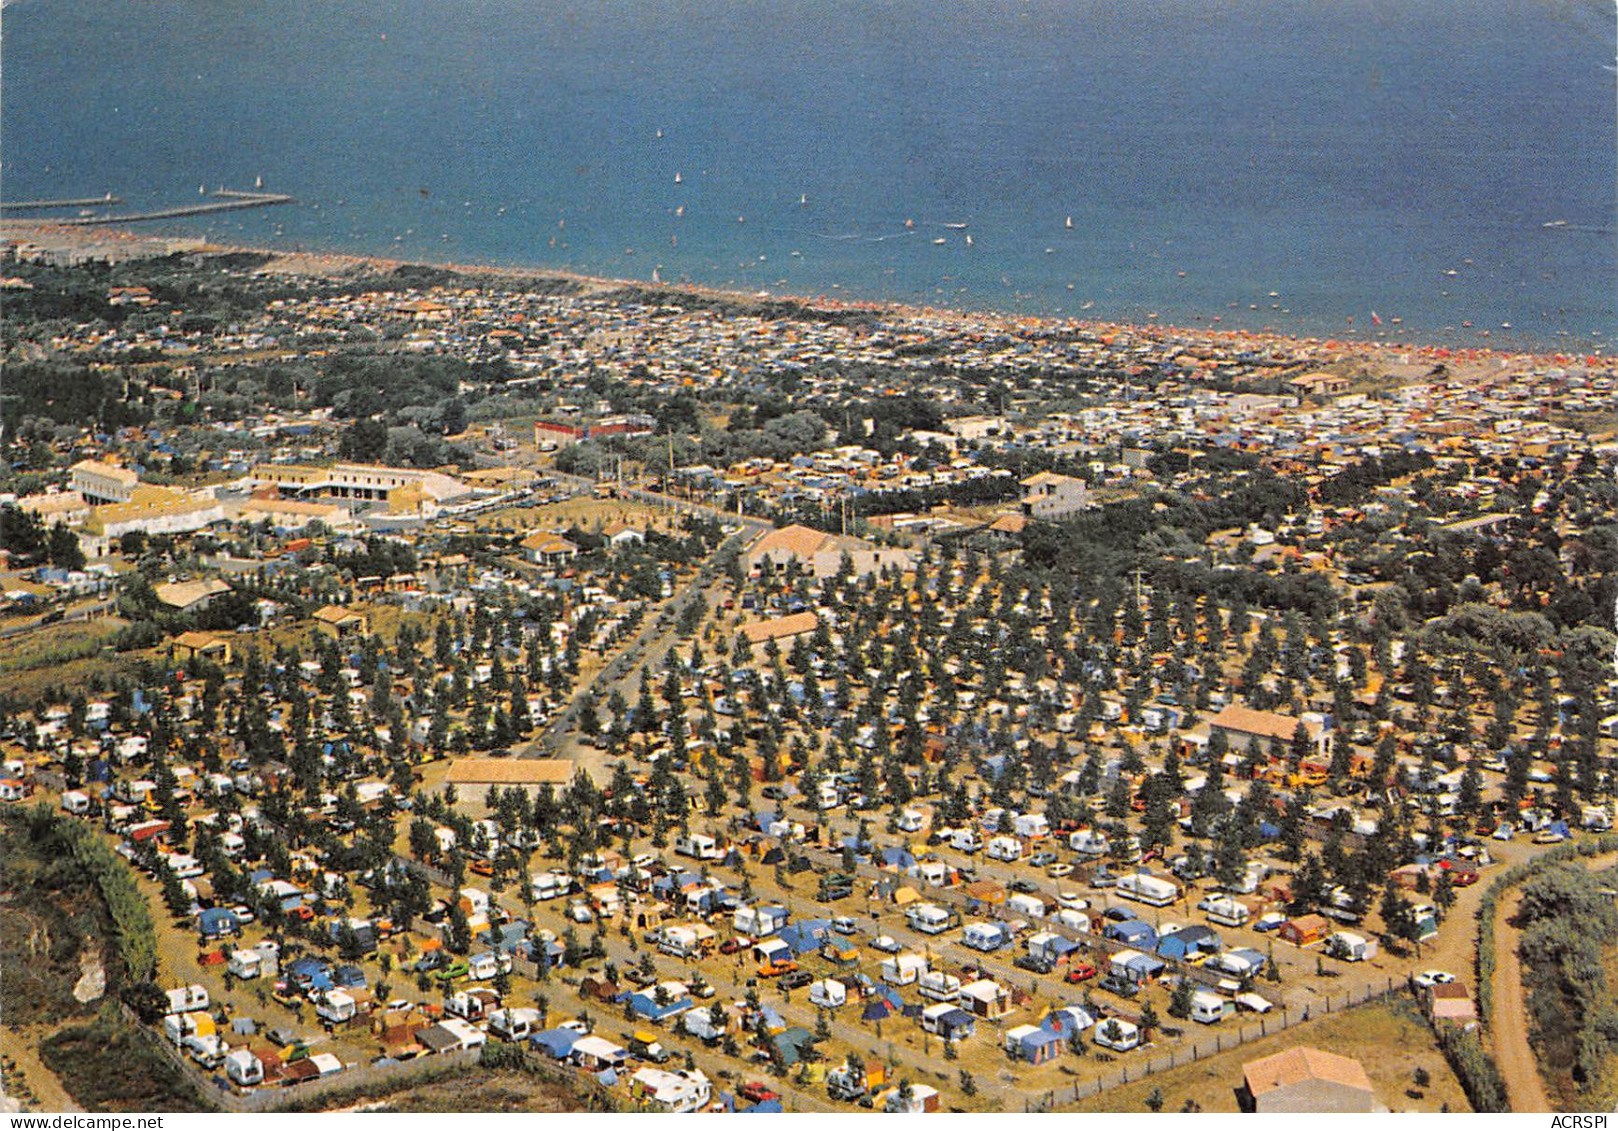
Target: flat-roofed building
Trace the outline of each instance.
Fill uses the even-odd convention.
[[[381,503],[396,511],[432,513],[446,501],[469,493],[469,486],[455,477],[438,471],[359,464],[340,463],[329,466],[258,464],[250,475],[256,485],[274,487],[281,497],[302,500],[330,499],[354,503]]]
[[[138,475],[130,469],[98,460],[85,460],[73,465],[70,470],[69,487],[91,503],[120,503],[129,502],[139,481]]]

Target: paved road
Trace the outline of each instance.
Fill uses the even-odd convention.
[[[689,579],[647,619],[633,639],[621,646],[592,679],[577,689],[569,703],[541,729],[527,757],[572,757],[602,785],[607,781],[607,756],[601,751],[582,744],[575,729],[579,701],[588,690],[600,705],[617,689],[631,703],[638,694],[640,670],[647,667],[655,677],[669,649],[677,642],[678,611],[692,600],[701,600],[711,607],[713,590],[725,580],[715,562],[731,549],[739,549],[771,527],[765,520],[733,516],[704,504],[694,503],[647,491],[625,489],[622,496],[657,506],[672,507],[682,513],[695,513],[724,522],[741,524],[740,530],[726,538],[693,577]],[[552,472],[557,479],[571,486],[593,487],[591,480]]]
[[[66,611],[62,616],[53,620],[42,619],[31,623],[10,626],[0,630],[0,639],[7,639],[26,634],[55,624],[80,622],[111,613],[114,606],[112,600],[104,600]]]

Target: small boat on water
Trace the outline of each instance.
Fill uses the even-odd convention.
[[[965,242],[968,247],[973,246],[974,241],[972,236],[969,232],[965,237]]]
[[[684,206],[682,205],[676,207],[675,213],[677,217],[683,217],[684,211]]]
[[[936,245],[943,245],[947,243],[946,239],[942,237],[937,237],[932,242]]]
[[[1565,220],[1555,220],[1547,222],[1541,224],[1542,228],[1551,229],[1566,227],[1569,223]]]
[[[261,175],[255,177],[254,188],[260,190],[263,188],[263,179]]]
[[[907,218],[904,225],[906,229],[914,229],[915,225],[914,220]]]
[[[799,206],[802,207],[807,205],[807,198],[806,194],[800,194]]]
[[[954,230],[965,230],[968,226],[968,224],[963,222],[957,222],[955,223],[944,223],[942,226],[947,229]]]
[[[683,183],[683,178],[680,172],[677,171],[674,176],[674,183],[678,185]]]
[[[199,195],[206,195],[206,191],[205,184],[199,184]]]
[[[1068,215],[1065,221],[1065,228],[1071,230],[1075,228],[1073,217]]]

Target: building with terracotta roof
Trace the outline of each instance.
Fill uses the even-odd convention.
[[[878,547],[864,539],[832,534],[797,524],[765,532],[744,554],[748,569],[757,569],[767,562],[779,569],[793,562],[818,578],[835,577],[846,560],[857,576],[864,576],[892,565],[904,570],[915,560],[909,550]]]
[[[528,535],[519,544],[527,560],[536,564],[555,566],[562,565],[577,555],[579,551],[578,546],[566,538],[556,534],[540,531]]]
[[[1307,1046],[1299,1046],[1274,1055],[1245,1063],[1243,1069],[1245,1098],[1250,1110],[1260,1113],[1367,1113],[1386,1110],[1377,1103],[1373,1086],[1363,1067],[1357,1060]]]
[[[760,655],[772,639],[784,651],[799,637],[814,633],[819,625],[818,615],[812,611],[804,611],[769,620],[743,625],[739,628],[740,637],[748,643],[754,656]]]
[[[1289,749],[1300,720],[1283,714],[1255,710],[1233,703],[1224,708],[1209,721],[1210,734],[1223,731],[1232,751],[1244,752],[1250,744],[1256,742],[1259,749],[1278,756],[1285,755]],[[1322,726],[1309,720],[1302,720],[1312,755],[1325,755],[1330,753],[1330,738]]]
[[[313,615],[317,628],[327,634],[339,639],[356,635],[363,636],[369,632],[369,618],[365,613],[341,606],[327,605],[317,610]]]
[[[188,631],[175,638],[174,645],[176,655],[182,658],[200,658],[207,659],[219,664],[229,665],[233,657],[231,640],[227,635],[200,631]]]
[[[205,608],[217,597],[231,590],[231,586],[223,580],[215,578],[211,579],[161,584],[153,588],[159,603],[183,613],[195,612]]]
[[[1046,471],[1030,476],[1020,481],[1023,489],[1021,503],[1022,513],[1027,517],[1051,520],[1063,518],[1091,508],[1097,505],[1085,480]]]
[[[577,770],[571,759],[514,757],[487,758],[460,758],[451,762],[445,778],[445,783],[455,785],[460,804],[485,805],[491,788],[507,789],[520,788],[532,795],[543,789],[560,792],[572,786]]]
[[[1453,982],[1434,984],[1423,991],[1424,1004],[1429,1017],[1435,1022],[1444,1021],[1464,1026],[1477,1020],[1477,1010],[1466,985],[1458,980]]]

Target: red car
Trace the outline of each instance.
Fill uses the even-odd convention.
[[[1072,964],[1063,978],[1068,984],[1075,984],[1087,980],[1096,976],[1097,970],[1091,963],[1079,961]]]
[[[751,940],[742,936],[737,936],[726,940],[720,944],[719,953],[726,955],[735,954],[745,949],[751,945]]]
[[[742,1084],[738,1089],[738,1096],[752,1103],[760,1103],[780,1099],[779,1094],[769,1088],[761,1082],[752,1081]]]

